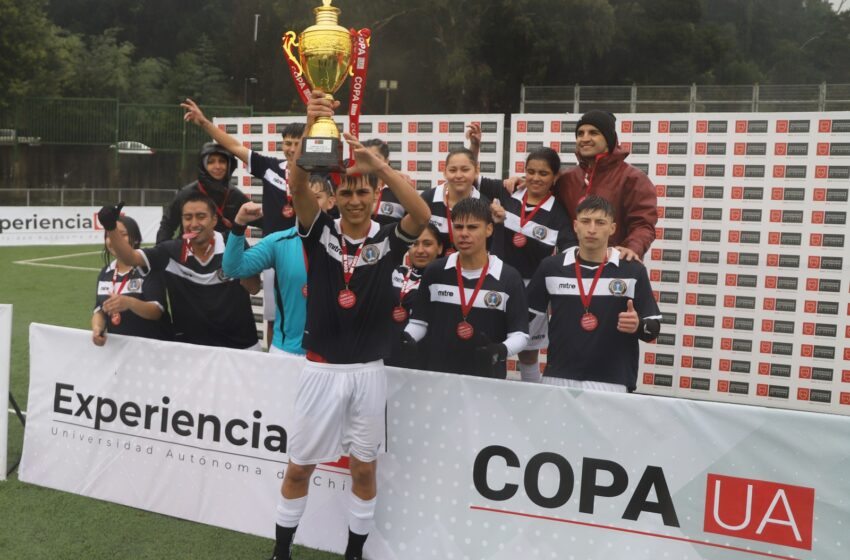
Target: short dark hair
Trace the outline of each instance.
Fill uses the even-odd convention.
[[[358,174],[350,175],[342,174],[340,177],[340,182],[336,187],[336,191],[343,186],[349,186],[354,187],[356,182],[355,180],[361,177],[365,178],[367,184],[374,190],[376,190],[378,185],[378,178],[376,174],[369,173],[367,174]]]
[[[286,125],[283,130],[281,134],[282,138],[291,137],[301,138],[303,136],[305,128],[305,124],[301,122],[294,122]]]
[[[488,224],[493,223],[492,217],[489,204],[484,200],[480,198],[475,198],[469,197],[460,201],[454,205],[451,210],[451,218],[453,222],[466,218],[479,219]]]
[[[329,196],[334,196],[334,186],[332,180],[326,175],[313,174],[309,178],[309,185],[311,189],[315,185],[319,185],[322,192]]]
[[[187,203],[194,202],[201,202],[205,203],[208,207],[212,215],[217,215],[217,208],[213,200],[208,196],[200,192],[191,192],[182,202],[180,208],[181,214],[183,211],[183,209]]]
[[[450,151],[447,156],[445,161],[447,165],[451,158],[456,155],[466,155],[470,160],[473,164],[477,165],[478,161],[476,155],[469,149],[464,147],[462,148],[457,148]]]
[[[586,211],[601,211],[615,222],[616,217],[615,210],[612,204],[606,199],[596,195],[590,195],[580,202],[576,209],[576,218],[580,214]]]
[[[526,166],[530,161],[535,160],[544,161],[550,168],[553,174],[557,175],[560,171],[561,161],[559,155],[552,149],[548,147],[543,147],[536,149],[529,153],[526,159]]]
[[[426,225],[423,231],[429,231],[432,236],[436,239],[438,245],[442,247],[444,244],[441,235],[441,233],[435,224],[430,222],[426,224]]]
[[[384,141],[380,139],[375,138],[373,139],[369,139],[362,142],[362,145],[367,148],[374,147],[379,147],[379,152],[384,158],[388,160],[390,152],[388,144]]]

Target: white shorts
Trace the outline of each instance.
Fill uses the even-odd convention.
[[[253,345],[244,349],[245,350],[251,351],[262,352],[263,350],[262,343],[263,342],[259,341]]]
[[[263,296],[263,319],[266,321],[274,321],[276,316],[277,308],[276,310],[274,283],[275,276],[275,272],[273,268],[262,270]],[[269,341],[269,346],[271,346],[271,341]]]
[[[541,379],[541,383],[556,386],[580,389],[601,391],[623,393],[627,393],[627,387],[624,385],[601,382],[586,380],[578,380],[554,377],[544,375]]]
[[[303,466],[336,461],[344,454],[348,454],[363,462],[376,461],[378,453],[386,450],[386,402],[387,384],[383,361],[377,361],[364,364],[327,364],[307,361],[299,377],[295,406],[295,421],[289,444],[289,457],[292,462]]]
[[[529,342],[524,350],[540,350],[548,347],[548,314],[540,314],[534,313],[529,325]]]

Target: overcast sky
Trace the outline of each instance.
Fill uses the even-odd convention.
[[[850,9],[850,0],[844,0],[843,3],[842,11],[846,11],[846,10]],[[833,6],[837,8],[837,7],[842,5],[842,0],[829,0],[829,1]]]

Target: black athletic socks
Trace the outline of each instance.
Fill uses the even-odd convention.
[[[363,547],[368,537],[368,534],[358,534],[353,532],[349,529],[348,543],[344,556],[345,560],[362,560],[363,556]]]
[[[272,560],[292,560],[291,553],[291,548],[294,535],[296,531],[297,527],[284,527],[280,525],[276,525],[276,542],[274,554]]]

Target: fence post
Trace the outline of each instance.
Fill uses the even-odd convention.
[[[633,82],[630,93],[630,112],[634,114],[637,112],[637,85]]]
[[[574,94],[573,113],[579,114],[580,104],[580,86],[577,82],[574,87]]]
[[[65,189],[64,187],[60,187],[60,206],[63,207],[65,206],[64,201],[64,195]]]
[[[819,86],[819,91],[818,110],[822,112],[826,110],[827,82],[822,82]]]
[[[94,207],[95,205],[95,190],[93,187],[91,190],[91,198],[90,196],[91,206]]]
[[[697,87],[696,83],[692,83],[690,90],[690,104],[689,109],[691,113],[696,112]]]
[[[26,190],[26,204],[28,208],[31,204],[30,203],[30,190],[28,187]]]
[[[521,84],[521,94],[520,109],[520,113],[525,113],[526,91],[526,89],[525,84]]]
[[[751,107],[751,112],[758,112],[759,102],[759,84],[755,83],[753,87]]]
[[[145,201],[145,197],[146,189],[140,189],[140,206],[144,207],[145,205],[146,207]]]

